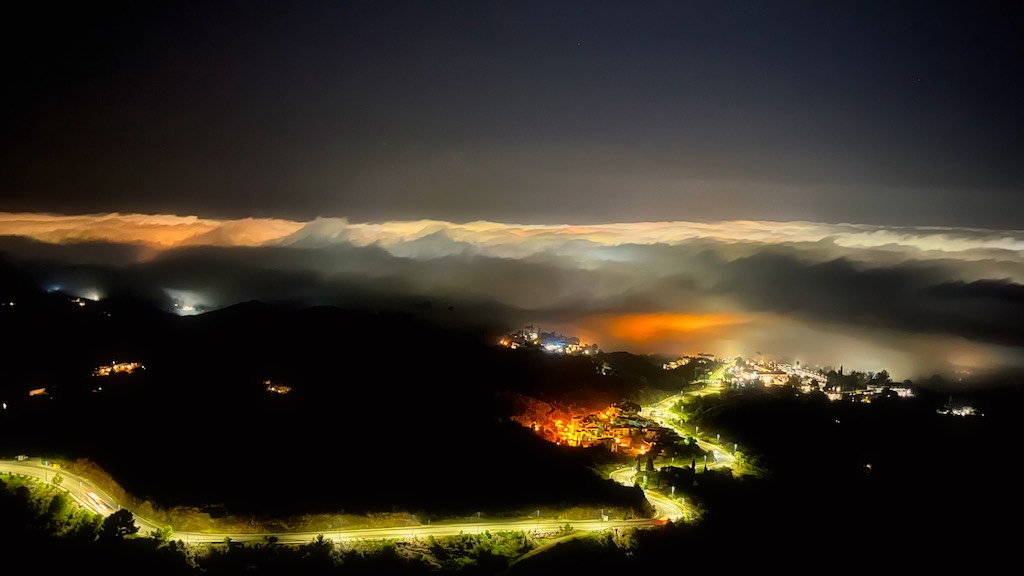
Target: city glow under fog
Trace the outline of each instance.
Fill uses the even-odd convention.
[[[0,213],[0,225],[9,238],[29,239],[10,252],[27,263],[40,258],[59,265],[50,272],[51,285],[93,301],[120,282],[162,294],[175,314],[193,314],[247,300],[301,300],[312,304],[352,302],[352,294],[388,294],[475,307],[513,324],[560,325],[608,349],[674,354],[710,351],[727,356],[802,356],[819,365],[857,365],[869,369],[887,369],[896,377],[913,378],[925,373],[1021,364],[1019,332],[1008,324],[1013,304],[999,295],[1024,281],[1024,267],[1016,252],[1024,240],[1023,233],[950,228],[917,228],[795,222],[643,222],[561,226],[424,220],[359,223],[325,217],[305,222],[276,219],[215,220],[188,216],[118,214],[67,216]]]

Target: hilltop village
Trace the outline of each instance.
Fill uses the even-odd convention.
[[[635,402],[623,400],[596,411],[583,411],[559,404],[522,400],[513,419],[550,441],[562,445],[583,447],[602,446],[611,451],[637,457],[649,455],[669,457],[676,452],[690,453],[690,447],[700,438],[699,427],[690,430],[674,425],[666,425],[665,418],[674,416],[666,412],[655,415],[646,412]],[[661,363],[662,370],[686,372],[688,384],[708,393],[734,388],[788,386],[803,394],[821,393],[831,401],[869,403],[882,398],[911,398],[915,393],[910,383],[894,383],[884,369],[878,372],[845,371],[844,367],[813,367],[764,359],[720,358],[711,353],[704,352]],[[598,373],[609,374],[614,370],[603,358],[602,349],[595,343],[582,343],[578,337],[543,331],[537,326],[529,325],[498,338],[499,345],[515,350],[536,350],[551,354],[592,356]],[[971,415],[976,413],[970,406],[939,412],[944,414]]]

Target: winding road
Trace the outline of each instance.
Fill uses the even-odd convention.
[[[686,396],[703,395],[719,392],[717,388],[706,388],[693,391],[683,392],[667,397],[656,403],[641,409],[640,415],[648,419],[656,422],[661,426],[670,428],[682,437],[695,436],[697,431],[684,428],[672,418],[670,408]],[[721,445],[696,438],[698,446],[705,451],[714,454],[714,462],[707,462],[708,468],[727,467],[733,467],[735,460],[732,451]]]
[[[464,533],[481,533],[485,531],[521,531],[556,532],[568,523],[576,530],[593,531],[613,528],[648,527],[662,524],[667,520],[677,520],[685,516],[684,508],[678,503],[661,495],[647,491],[646,496],[658,512],[651,519],[611,520],[598,519],[569,521],[545,518],[531,518],[491,521],[484,519],[469,522],[381,528],[344,529],[312,532],[266,533],[218,533],[174,532],[173,538],[188,543],[221,542],[228,538],[236,542],[258,542],[274,536],[281,544],[305,544],[320,535],[338,541],[350,541],[384,539],[408,540],[430,536],[449,536]],[[0,460],[0,471],[28,476],[50,483],[57,472],[64,478],[59,487],[67,492],[79,505],[105,517],[120,509],[120,504],[86,479],[66,471],[44,466],[40,458],[31,458],[26,460]],[[142,534],[147,534],[159,528],[156,523],[136,515],[135,520]],[[623,482],[620,469],[612,476],[614,480],[629,485],[633,481]],[[91,492],[98,501],[90,497]]]
[[[312,532],[266,533],[220,533],[174,532],[174,538],[189,543],[222,542],[227,538],[237,542],[263,541],[270,537],[276,538],[279,543],[294,544],[308,543],[319,535],[339,541],[350,541],[384,539],[413,539],[431,536],[447,536],[488,531],[519,531],[556,532],[568,523],[576,530],[600,530],[612,528],[646,527],[687,518],[684,503],[650,490],[645,490],[645,495],[657,512],[651,519],[611,520],[598,519],[570,521],[546,518],[531,518],[489,521],[481,518],[471,522],[379,528],[342,529]],[[121,507],[111,496],[95,486],[85,478],[44,465],[40,458],[31,458],[24,460],[0,460],[0,471],[30,476],[49,483],[58,471],[64,478],[60,485],[79,505],[104,516],[110,515]],[[692,436],[696,432],[685,429],[671,417],[670,408],[683,397],[718,392],[714,389],[702,389],[673,395],[640,410],[642,416],[674,430],[681,436]],[[707,462],[708,467],[733,467],[734,459],[729,450],[720,445],[697,439],[698,446],[715,455],[713,462]],[[614,471],[609,475],[612,480],[627,486],[633,486],[634,467],[626,467]],[[136,515],[135,520],[143,534],[157,530],[159,526],[150,520]]]

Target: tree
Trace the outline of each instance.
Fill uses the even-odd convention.
[[[172,526],[168,525],[163,525],[165,526],[159,527],[151,532],[151,537],[156,540],[160,542],[169,542],[173,535],[173,530]]]
[[[72,502],[64,493],[56,493],[50,501],[47,510],[50,520],[50,524],[54,526],[64,525],[72,511]]]
[[[108,516],[103,522],[100,533],[100,537],[104,539],[119,540],[127,536],[136,534],[139,530],[139,526],[135,522],[134,517],[131,512],[126,509],[121,509]]]
[[[62,475],[58,472],[57,473],[56,472],[51,480],[52,484],[59,487],[63,480],[64,479]]]
[[[319,534],[308,543],[301,546],[299,550],[305,564],[309,567],[311,571],[318,571],[322,573],[333,571],[337,563],[333,541],[322,534]]]
[[[104,519],[101,515],[97,514],[85,509],[80,508],[72,512],[68,520],[66,527],[66,534],[71,538],[85,542],[90,542],[96,539],[101,530]]]
[[[878,385],[887,385],[892,383],[889,373],[883,369],[872,377],[870,383]]]

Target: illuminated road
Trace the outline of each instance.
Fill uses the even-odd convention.
[[[674,521],[685,517],[684,506],[680,503],[665,496],[649,490],[644,492],[648,500],[655,508],[657,518],[667,518]],[[609,476],[613,481],[626,486],[634,486],[633,477],[636,473],[634,467],[625,467],[613,471]]]
[[[675,520],[684,516],[683,508],[677,503],[651,492],[646,492],[648,499],[658,512],[654,518],[629,520],[564,520],[542,518],[490,521],[485,518],[456,524],[431,524],[415,526],[318,531],[312,532],[241,534],[216,533],[174,532],[173,538],[187,543],[222,542],[227,538],[237,542],[260,542],[273,535],[280,544],[304,544],[321,535],[336,541],[350,541],[384,539],[408,539],[477,533],[488,531],[523,531],[556,532],[568,523],[576,530],[590,531],[616,528],[647,527],[659,524],[659,519],[665,517]],[[60,485],[79,505],[106,517],[121,507],[118,503],[86,480],[64,470],[58,470],[43,466],[37,457],[24,461],[0,460],[0,471],[30,476],[48,483],[58,471],[64,478]],[[147,534],[159,527],[154,523],[136,515],[135,520],[140,528],[140,534]],[[86,495],[92,491],[107,506],[100,506]]]
[[[683,505],[663,495],[650,491],[645,491],[647,498],[658,512],[657,517],[675,521],[686,517]]]
[[[369,539],[411,539],[432,536],[444,536],[487,531],[525,531],[556,532],[568,522],[575,530],[600,530],[610,528],[643,527],[658,524],[660,518],[667,518],[674,521],[686,517],[685,506],[674,500],[652,491],[645,491],[646,497],[658,513],[651,519],[623,520],[578,520],[572,521],[537,518],[495,521],[482,520],[462,523],[309,532],[244,534],[174,532],[174,538],[188,543],[222,542],[227,538],[239,542],[262,541],[271,536],[276,537],[278,542],[293,544],[307,543],[320,534],[337,541],[349,541]],[[60,486],[80,505],[94,512],[107,516],[120,508],[119,504],[88,481],[66,471],[44,467],[38,457],[24,461],[0,460],[0,470],[34,477],[49,482],[58,471],[65,479]],[[662,426],[670,428],[681,436],[692,436],[695,432],[682,427],[672,418],[671,407],[686,396],[703,395],[719,392],[720,386],[706,388],[676,394],[641,409],[640,414]],[[720,445],[702,440],[696,440],[700,448],[715,455],[714,461],[707,463],[708,467],[733,467],[734,459],[729,450]],[[627,486],[633,486],[634,467],[617,469],[609,475],[612,480]],[[157,524],[136,515],[135,519],[142,535],[158,529]],[[94,501],[87,495],[93,493],[105,506]]]
[[[627,486],[633,486],[634,484],[632,479],[635,474],[635,467],[624,467],[626,468],[621,468],[614,471],[609,475],[612,480],[620,484]]]
[[[696,429],[690,431],[679,424],[670,410],[674,405],[687,396],[700,396],[720,392],[720,385],[714,386],[680,393],[668,397],[652,405],[644,407],[640,410],[640,415],[657,423],[661,426],[670,428],[683,437],[696,435]],[[697,439],[698,446],[705,451],[714,454],[715,460],[707,463],[709,468],[718,467],[733,467],[735,461],[731,449],[721,445],[703,440]]]
[[[36,478],[48,483],[59,473],[64,479],[58,487],[63,490],[79,505],[93,512],[104,516],[108,516],[120,508],[114,499],[100,489],[94,486],[86,479],[79,477],[64,470],[43,466],[39,457],[23,461],[0,460],[0,471],[29,476]],[[143,533],[155,530],[157,525],[142,518],[136,517],[136,521]],[[93,493],[99,501],[95,501],[87,495]]]
[[[117,509],[112,509],[108,506],[103,506],[87,497],[87,492],[93,492],[105,503],[113,503],[113,499],[87,481],[65,471],[43,466],[38,457],[21,462],[4,460],[0,462],[0,471],[35,477],[49,483],[58,472],[64,479],[59,487],[65,490],[72,499],[85,508],[105,516],[110,514]]]
[[[484,532],[519,531],[557,532],[568,522],[564,520],[542,519],[524,519],[508,521],[484,521],[452,524],[436,524],[400,527],[368,529],[338,530],[273,534],[223,534],[175,533],[174,538],[189,542],[221,542],[227,537],[236,542],[262,541],[269,536],[277,537],[279,543],[294,544],[308,543],[320,534],[335,541],[350,541],[384,539],[397,539],[404,540],[420,538],[482,533]],[[591,520],[569,522],[575,530],[593,531],[612,528],[647,527],[655,523],[651,519],[630,520],[614,520],[604,521],[595,519]]]

